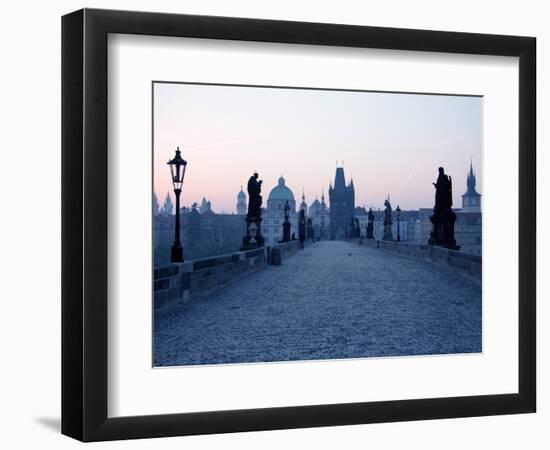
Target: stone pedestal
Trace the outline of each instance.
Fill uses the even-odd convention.
[[[393,241],[392,228],[392,222],[384,221],[384,231],[382,240],[389,241]]]
[[[243,239],[243,244],[241,247],[241,251],[244,251],[262,247],[264,246],[264,239],[261,233],[261,226],[262,218],[252,217],[246,217],[245,221],[247,225],[247,233]]]
[[[374,227],[372,222],[369,222],[367,226],[367,233],[366,238],[369,239],[374,239]]]
[[[439,246],[454,250],[459,250],[460,246],[456,246],[456,241],[454,235],[454,226],[456,219],[456,215],[451,208],[447,208],[442,211],[438,211],[434,210],[434,214],[429,218],[433,225],[429,241],[429,245]]]
[[[283,235],[282,242],[289,242],[291,239],[290,233],[291,229],[291,225],[289,221],[285,221],[283,224]]]

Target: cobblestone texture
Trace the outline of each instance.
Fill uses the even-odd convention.
[[[481,284],[447,268],[426,262],[340,241],[323,241],[309,246],[284,261],[282,266],[270,266],[201,301],[192,302],[155,316],[154,350],[155,366],[353,358],[366,357],[481,352]]]

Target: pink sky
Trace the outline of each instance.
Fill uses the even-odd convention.
[[[311,203],[333,179],[337,160],[343,161],[347,180],[353,175],[357,206],[365,205],[382,208],[384,199],[389,192],[394,208],[399,204],[402,209],[414,209],[433,206],[434,193],[432,183],[437,177],[437,167],[442,165],[453,178],[455,207],[461,205],[461,195],[466,189],[466,177],[471,158],[477,178],[477,190],[482,194],[482,97],[473,97],[356,92],[154,83],[154,187],[161,204],[168,191],[173,196],[167,163],[178,145],[188,164],[182,195],[182,205],[188,205],[205,197],[211,200],[214,212],[234,212],[237,194],[255,169],[264,181],[264,202],[282,174],[298,202],[304,188],[307,204]]]

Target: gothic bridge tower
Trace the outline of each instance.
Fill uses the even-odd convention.
[[[330,239],[332,240],[345,238],[349,235],[352,222],[354,217],[355,201],[355,197],[353,179],[348,186],[346,184],[344,172],[344,167],[337,167],[335,175],[334,186],[330,185],[329,190],[330,214]]]
[[[476,178],[473,170],[473,166],[471,161],[469,172],[467,176],[467,190],[462,196],[462,207],[463,211],[480,212],[481,210],[481,196],[476,190]]]

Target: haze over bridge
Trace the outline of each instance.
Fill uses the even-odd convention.
[[[154,349],[155,366],[355,358],[389,356],[481,352],[481,282],[448,267],[366,246],[361,246],[345,241],[319,241],[285,259],[282,266],[268,266],[202,299],[165,309],[155,314]]]

